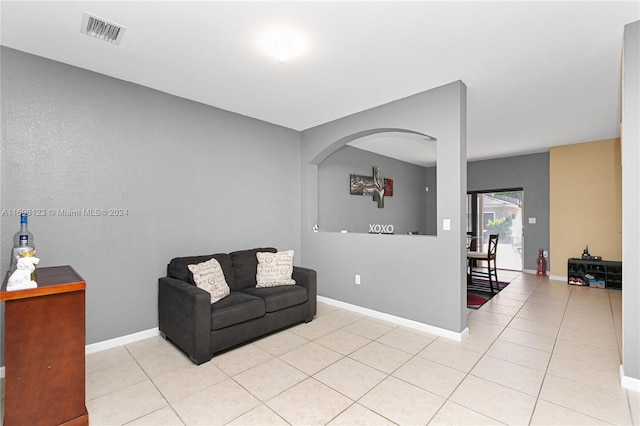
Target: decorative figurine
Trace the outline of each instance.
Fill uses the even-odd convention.
[[[22,252],[17,262],[17,268],[9,278],[7,285],[7,291],[30,289],[37,287],[37,282],[32,278],[36,278],[34,273],[35,269],[35,265],[39,264],[39,259],[35,257],[35,251],[26,253]]]

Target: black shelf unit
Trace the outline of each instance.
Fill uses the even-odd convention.
[[[570,258],[568,261],[568,284],[584,285],[594,287],[599,287],[603,282],[604,288],[613,289],[622,289],[622,262],[618,261],[592,260]]]

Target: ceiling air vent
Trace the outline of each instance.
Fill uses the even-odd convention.
[[[123,37],[126,30],[126,27],[96,16],[84,11],[84,13],[80,32],[104,41],[119,45]]]

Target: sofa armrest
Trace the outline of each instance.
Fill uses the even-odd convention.
[[[310,306],[309,317],[308,315],[307,321],[311,321],[316,314],[317,304],[317,276],[316,271],[312,269],[294,266],[292,277],[296,282],[296,285],[298,285],[306,287]]]
[[[210,354],[211,312],[210,294],[196,286],[171,277],[164,277],[159,279],[158,307],[159,323],[159,331],[186,352],[195,364],[200,364],[207,361],[211,358]]]

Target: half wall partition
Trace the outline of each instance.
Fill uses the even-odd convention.
[[[436,235],[437,192],[436,175],[436,139],[426,135],[405,131],[379,130],[364,137],[359,136],[333,152],[318,165],[318,227],[321,231],[419,235]],[[372,194],[373,191],[362,190],[363,179],[370,184],[374,173],[373,168],[377,169],[384,185],[381,194]],[[375,201],[382,196],[382,202]]]
[[[465,260],[464,244],[466,236],[466,85],[458,81],[340,119],[302,132],[302,191],[303,195],[301,244],[304,264],[318,271],[318,295],[337,301],[400,318],[449,338],[462,340],[467,334]],[[437,139],[437,158],[435,171],[437,183],[436,235],[420,238],[406,234],[386,235],[346,232],[313,232],[314,225],[319,224],[319,165],[332,154],[355,139],[384,131],[403,131],[432,136]],[[355,275],[361,275],[360,285],[354,282]]]

